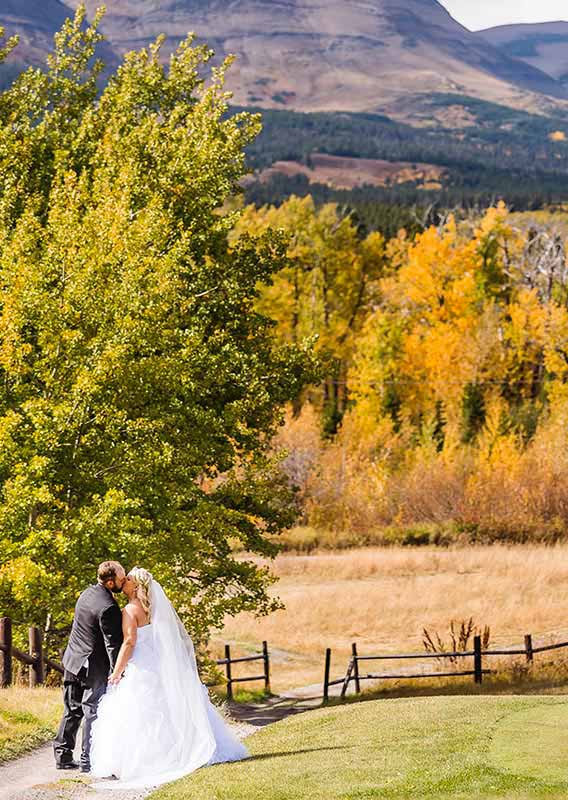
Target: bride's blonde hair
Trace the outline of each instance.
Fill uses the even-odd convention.
[[[136,596],[140,602],[144,611],[148,617],[149,623],[151,619],[150,588],[153,577],[149,571],[140,567],[134,567],[128,574],[129,577],[136,581],[137,587]]]

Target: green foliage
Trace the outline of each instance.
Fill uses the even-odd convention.
[[[485,420],[485,399],[482,386],[476,382],[468,383],[464,390],[462,402],[462,438],[464,443],[472,442],[482,427]]]
[[[224,76],[231,59],[202,79],[212,51],[187,39],[178,47],[167,70],[159,62],[161,39],[144,51],[129,53],[100,95],[96,84],[102,65],[93,60],[101,14],[87,27],[82,7],[57,36],[46,72],[28,68],[0,98],[0,601],[2,612],[42,625],[50,611],[56,626],[68,622],[76,594],[94,578],[97,563],[112,556],[129,567],[141,562],[161,580],[197,635],[243,608],[265,613],[277,604],[267,593],[272,578],[252,561],[233,558],[229,540],[238,540],[244,549],[270,557],[276,548],[266,537],[293,522],[293,502],[266,449],[280,421],[280,406],[295,397],[314,374],[314,360],[306,344],[278,344],[272,334],[273,322],[254,309],[259,290],[285,262],[283,238],[269,231],[258,237],[245,236],[231,246],[227,239],[237,215],[221,211],[244,173],[244,148],[260,131],[259,117],[244,113],[228,118]]]
[[[238,703],[249,704],[261,703],[269,699],[273,695],[265,689],[254,689],[240,688],[234,691],[233,700]]]

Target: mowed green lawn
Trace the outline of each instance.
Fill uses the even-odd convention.
[[[151,795],[151,800],[319,800],[367,800],[371,798],[438,798],[568,798],[568,698],[533,696],[466,696],[381,700],[331,707],[295,716],[260,731],[247,740],[253,757],[243,762],[207,767],[176,783],[165,786]]]

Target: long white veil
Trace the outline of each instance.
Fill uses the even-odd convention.
[[[186,774],[207,763],[213,756],[216,746],[215,738],[208,711],[209,700],[207,691],[201,681],[198,673],[193,643],[178,615],[159,582],[154,579],[151,583],[149,593],[152,633],[159,672],[167,706],[166,710],[175,730],[175,750],[170,760],[179,767],[180,774]]]
[[[226,724],[210,700],[207,689],[200,680],[192,642],[173,606],[159,583],[151,578],[148,589],[150,624],[138,629],[139,639],[120,683],[102,698],[99,709],[99,717],[93,725],[93,748],[91,753],[96,776],[115,774],[119,780],[90,784],[95,788],[118,790],[154,786],[180,778],[207,764],[247,758],[248,751]]]

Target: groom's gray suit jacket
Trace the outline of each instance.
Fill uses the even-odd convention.
[[[90,586],[82,592],[77,602],[69,641],[63,657],[63,667],[76,676],[86,664],[86,683],[93,686],[106,682],[110,671],[114,668],[123,639],[121,611],[112,593],[102,585],[96,584]]]

